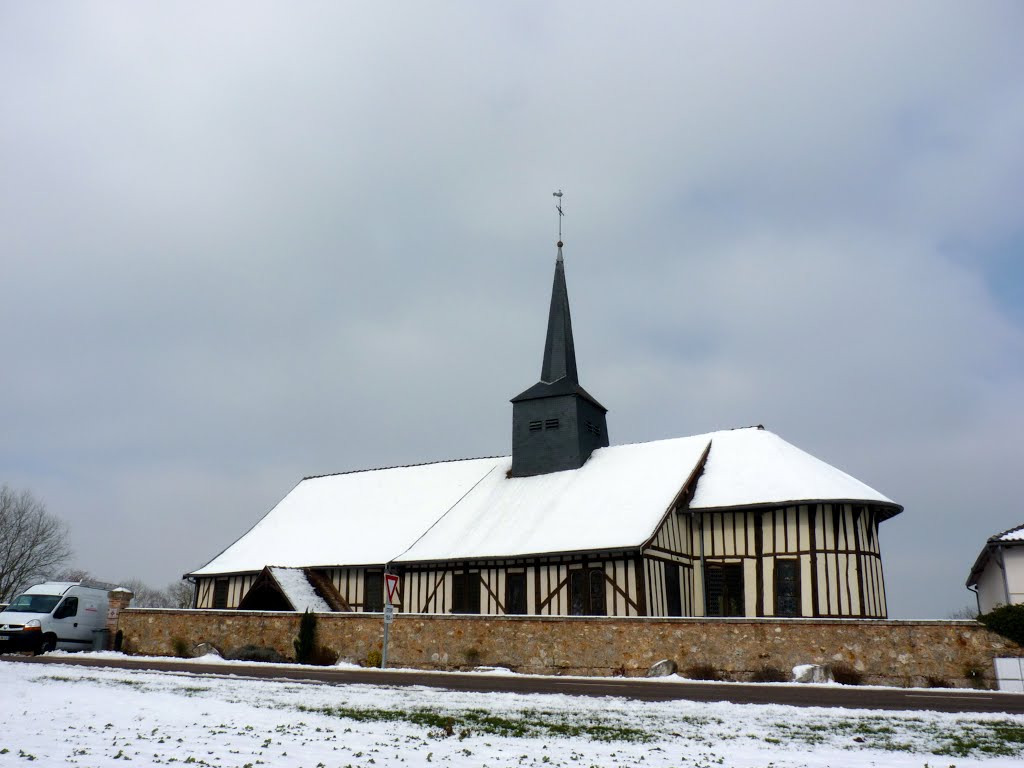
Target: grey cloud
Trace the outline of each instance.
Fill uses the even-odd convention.
[[[883,530],[893,615],[938,616],[971,599],[960,583],[986,535],[1020,521],[1008,501],[1020,446],[1022,314],[992,287],[1021,279],[1020,266],[1008,253],[1019,233],[1022,192],[1020,10],[1013,2],[966,10],[955,4],[913,3],[875,9],[796,3],[771,8],[544,4],[369,7],[224,3],[185,15],[177,6],[65,7],[59,26],[40,8],[7,9],[0,30],[0,84],[6,105],[0,128],[0,257],[7,299],[0,303],[0,340],[13,373],[0,377],[2,480],[36,489],[72,525],[80,566],[166,582],[217,553],[307,474],[508,451],[509,397],[537,379],[556,225],[549,192],[564,187],[566,254],[582,378],[609,409],[612,441],[635,441],[760,422],[907,505]],[[121,533],[99,538],[94,520]]]

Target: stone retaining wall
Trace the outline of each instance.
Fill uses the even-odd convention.
[[[1024,649],[971,621],[878,621],[798,619],[736,619],[466,616],[397,614],[390,633],[389,666],[425,669],[466,669],[481,665],[503,666],[522,673],[642,676],[658,659],[674,659],[682,673],[701,664],[712,667],[725,679],[747,681],[768,667],[787,674],[796,664],[837,664],[861,674],[863,683],[905,686],[952,685],[994,687],[993,657],[1024,656]],[[225,651],[247,644],[271,647],[287,657],[294,657],[293,641],[298,631],[299,615],[294,613],[147,609],[130,609],[120,613],[119,624],[126,652],[173,656],[175,649],[207,642]],[[317,642],[345,660],[361,663],[382,647],[383,627],[382,614],[318,614]]]

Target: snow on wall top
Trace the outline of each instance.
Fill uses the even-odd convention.
[[[597,449],[581,469],[523,478],[509,478],[510,457],[477,459],[360,472],[305,479],[244,536],[193,575],[258,571],[270,562],[283,567],[334,566],[530,555],[557,552],[633,548],[648,540],[710,444],[709,456],[689,506],[702,509],[836,499],[898,505],[861,482],[798,449],[765,429],[749,428],[667,440]]]
[[[271,574],[295,610],[299,612],[327,613],[331,612],[330,606],[316,592],[301,569],[292,568],[269,567]]]

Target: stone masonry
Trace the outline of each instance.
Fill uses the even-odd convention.
[[[119,624],[120,613],[129,607],[131,601],[134,596],[132,592],[122,587],[118,587],[108,593],[108,610],[105,625],[107,632],[107,648],[108,650],[114,647],[116,634]]]
[[[994,687],[993,657],[1024,656],[1024,649],[971,621],[909,621],[790,619],[739,619],[465,616],[397,614],[390,633],[389,662],[390,666],[434,670],[468,669],[479,665],[502,666],[522,673],[638,676],[660,659],[674,659],[683,675],[702,664],[711,667],[725,679],[747,681],[768,669],[788,674],[797,664],[827,664],[859,673],[863,683],[905,686],[953,685]],[[119,628],[124,634],[124,649],[130,653],[173,655],[174,649],[206,642],[226,652],[246,644],[271,647],[291,659],[300,616],[294,613],[151,609],[130,609],[120,612]],[[342,659],[360,663],[382,648],[383,622],[380,614],[318,614],[317,644],[331,650]]]

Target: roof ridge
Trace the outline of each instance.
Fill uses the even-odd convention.
[[[430,461],[415,462],[407,464],[390,465],[324,473],[301,477],[303,481],[308,480],[395,469],[404,468],[409,468],[442,464],[491,459],[501,459],[510,458],[509,454],[492,455],[445,459]],[[703,433],[670,437],[666,437],[615,444],[598,450],[631,446],[665,441],[707,437],[719,433],[752,429],[768,431],[762,424],[741,427],[724,428]]]
[[[307,480],[356,474],[367,472],[383,471],[387,470],[403,468],[409,468],[442,464],[493,459],[509,458],[509,455],[492,455],[490,456],[481,456],[418,462],[407,464],[373,467],[307,476],[302,478],[303,481]]]
[[[996,534],[990,537],[989,540],[990,542],[997,541],[1008,534],[1016,532],[1024,529],[1024,523],[1021,524]]]

